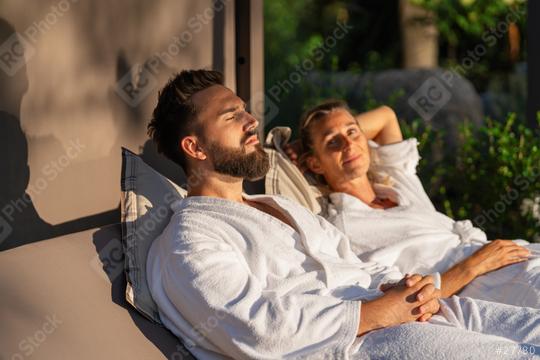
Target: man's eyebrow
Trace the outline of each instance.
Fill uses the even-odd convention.
[[[323,140],[325,140],[328,136],[333,134],[333,130],[326,130],[322,135]],[[345,127],[349,127],[353,125],[357,125],[358,127],[358,123],[354,120],[344,125]]]
[[[223,115],[228,113],[237,111],[240,108],[245,108],[246,106],[246,105],[243,101],[240,105],[236,105],[232,107],[227,108],[219,112],[218,115],[219,116]]]

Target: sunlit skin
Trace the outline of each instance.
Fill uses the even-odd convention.
[[[246,111],[246,103],[229,89],[220,85],[215,85],[193,95],[192,100],[198,111],[198,121],[200,122],[203,134],[207,137],[225,146],[232,147],[240,147],[246,145],[246,153],[254,151],[255,145],[259,143],[257,135],[255,135],[245,141],[244,137],[248,131],[257,129],[259,123],[251,114]]]
[[[250,132],[256,131],[259,121],[246,111],[246,105],[243,100],[226,87],[219,85],[214,85],[193,95],[191,99],[198,111],[198,116],[197,120],[201,130],[202,136],[192,135],[180,139],[180,147],[185,152],[191,173],[198,174],[194,183],[188,184],[188,196],[211,196],[231,200],[254,207],[275,217],[294,228],[294,224],[283,213],[264,204],[244,199],[242,195],[242,184],[244,179],[215,172],[211,153],[207,151],[204,139],[210,139],[221,146],[240,149],[245,148],[245,153],[251,153],[261,146],[257,135],[249,135]]]
[[[311,128],[313,147],[313,155],[307,158],[307,163],[310,170],[323,176],[330,187],[333,191],[348,193],[357,197],[368,204],[372,203],[376,196],[372,186],[367,176],[370,163],[369,149],[366,137],[360,127],[357,120],[347,111],[343,109],[336,109],[325,118],[313,124]]]
[[[371,139],[382,145],[390,144],[402,141],[402,136],[395,114],[386,106],[355,117],[344,109],[337,109],[311,126],[312,154],[305,159],[310,170],[324,177],[332,191],[346,193],[356,197],[372,207],[384,209],[398,205],[388,200],[381,200],[374,204],[376,196],[372,185],[367,176],[370,162],[367,140]],[[457,264],[442,274],[442,296],[447,297],[456,293],[477,277],[484,274],[502,267],[527,260],[530,255],[529,250],[509,240],[495,240],[485,245],[470,257]],[[359,124],[362,124],[362,131]]]
[[[367,139],[356,118],[345,109],[337,109],[329,113],[325,118],[318,121],[311,126],[312,150],[312,155],[306,159],[308,166],[313,172],[323,176],[330,187],[333,191],[345,192],[357,197],[369,204],[375,200],[376,196],[372,186],[367,176],[370,163],[369,149]],[[379,316],[400,301],[391,300],[388,304],[391,295],[387,292],[388,296],[369,302],[363,302],[364,315],[360,324],[359,335],[376,328],[384,327],[388,324],[379,323],[384,317]],[[418,301],[433,298],[424,308],[418,309],[422,316],[406,319],[409,320],[427,321],[438,308],[437,298],[439,293],[432,284],[427,284],[423,292],[417,294]],[[409,289],[413,288],[422,277],[416,275],[409,279],[405,279],[402,283]],[[391,286],[386,291],[393,291]],[[374,318],[370,316],[377,314]]]
[[[220,85],[214,85],[193,95],[191,100],[198,111],[197,120],[201,130],[201,137],[194,134],[182,138],[179,142],[180,149],[186,154],[189,172],[199,174],[197,182],[188,185],[188,196],[208,196],[226,199],[252,206],[277,218],[294,228],[296,224],[281,211],[263,203],[244,199],[242,195],[242,186],[243,178],[222,174],[215,171],[212,156],[204,140],[209,139],[223,147],[240,149],[244,147],[246,154],[255,151],[260,145],[257,137],[249,134],[257,128],[259,122],[246,111],[244,102],[229,89]],[[439,309],[438,296],[433,286],[433,279],[428,276],[415,275],[405,278],[402,283],[389,286],[385,291],[385,295],[376,300],[362,303],[361,319],[358,330],[359,335],[363,334],[377,328],[390,326],[416,320],[426,320]],[[348,156],[343,165],[344,170],[352,168],[362,161]],[[360,154],[359,150],[353,154]]]
[[[260,146],[257,135],[253,135],[246,139],[247,133],[256,129],[259,123],[253,116],[246,111],[246,104],[228,88],[220,85],[215,85],[192,95],[192,101],[199,112],[197,120],[200,126],[203,137],[224,146],[235,148],[245,147],[246,154],[255,151],[256,146]],[[190,184],[188,191],[189,196],[215,196],[242,202],[242,179],[218,173],[213,168],[212,155],[206,151],[204,139],[196,135],[189,135],[180,140],[180,146],[187,156],[190,169],[194,169],[199,175],[195,184]]]

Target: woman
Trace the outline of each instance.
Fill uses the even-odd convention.
[[[305,114],[300,125],[302,152],[302,164],[318,177],[320,184],[330,190],[329,220],[349,236],[354,250],[362,260],[398,266],[402,272],[442,272],[442,292],[445,298],[460,291],[460,295],[522,306],[540,308],[540,246],[521,240],[514,241],[506,240],[487,241],[486,235],[468,221],[456,221],[436,211],[415,172],[419,158],[416,139],[403,140],[396,115],[389,107],[383,107],[354,117],[345,103],[340,101],[329,101],[314,108]],[[286,149],[293,160],[297,160],[293,147]],[[368,145],[368,139],[375,142]]]

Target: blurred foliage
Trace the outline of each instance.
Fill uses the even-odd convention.
[[[504,73],[512,71],[515,62],[524,61],[526,57],[526,40],[527,2],[523,0],[408,0],[412,3],[423,7],[435,14],[436,26],[439,32],[439,45],[440,49],[439,60],[440,66],[447,68],[458,68],[466,61],[473,59],[474,66],[466,68],[466,73],[460,74],[471,80],[478,91],[482,92],[489,86],[491,78],[495,73]],[[510,37],[516,49],[510,50]],[[418,19],[419,23],[427,19]],[[511,34],[511,26],[515,31]]]
[[[517,16],[514,28],[514,48],[517,40],[517,52],[511,58],[507,16],[511,12],[523,14],[526,4],[521,0],[409,0],[432,11],[439,31],[439,62],[442,67],[456,69],[468,58],[473,58],[473,65],[460,74],[470,80],[484,97],[487,113],[496,116],[496,120],[488,119],[483,127],[476,129],[466,122],[460,129],[460,144],[456,152],[449,153],[444,140],[444,134],[421,120],[402,122],[402,129],[406,137],[414,136],[420,140],[419,150],[422,156],[419,166],[419,175],[428,193],[438,210],[456,219],[470,219],[485,230],[490,238],[523,238],[540,241],[540,171],[539,131],[527,128],[520,108],[525,110],[526,88],[526,66],[522,63],[526,58],[526,16]],[[319,87],[312,74],[343,72],[358,74],[401,67],[402,55],[398,0],[264,0],[265,64],[265,92],[279,109],[279,115],[266,125],[266,129],[280,125],[295,129],[301,112],[327,98],[346,98],[345,90],[336,81]],[[315,58],[314,53],[332,33],[340,21],[353,26],[346,36],[327,49],[322,58]],[[355,110],[362,112],[380,106],[380,102],[375,101],[369,88],[365,92],[365,103]],[[403,93],[388,94],[385,104],[391,106]],[[312,60],[314,66],[308,72],[301,65],[307,59]],[[300,81],[285,85],[293,74],[300,74]],[[270,90],[279,88],[279,96],[273,96]],[[518,115],[504,116],[512,108]]]
[[[532,130],[527,127],[524,119],[518,119],[515,114],[510,114],[504,122],[494,121],[488,118],[485,125],[475,130],[471,124],[465,123],[460,130],[460,144],[455,154],[444,154],[443,134],[435,131],[430,125],[418,120],[401,126],[405,137],[417,137],[420,143],[419,150],[422,156],[419,166],[418,173],[429,196],[438,210],[455,219],[469,219],[486,231],[490,239],[500,238],[505,239],[524,238],[528,240],[540,241],[540,145],[538,141],[540,137],[540,129]]]
[[[330,99],[338,99],[347,101],[353,112],[357,114],[363,112],[371,110],[383,105],[389,106],[393,108],[398,100],[405,96],[405,91],[400,89],[389,94],[384,101],[378,101],[373,94],[373,82],[368,82],[363,92],[361,100],[356,98],[355,105],[350,102],[349,95],[344,87],[336,81],[334,77],[330,76],[323,79],[319,79],[319,81],[329,80],[324,86],[320,86],[316,83],[305,82],[301,84],[300,88],[305,100],[301,104],[302,113],[319,104]],[[296,122],[290,126],[293,131],[293,137],[297,135]],[[299,113],[296,119],[301,118]]]
[[[316,0],[297,0],[293,2],[284,0],[264,0],[265,64],[265,92],[280,109],[280,115],[270,124],[266,124],[267,129],[274,126],[283,125],[294,127],[306,103],[316,101],[311,96],[326,98],[325,89],[315,89],[308,83],[310,74],[320,72],[348,71],[352,73],[364,73],[370,71],[380,71],[390,68],[399,67],[401,55],[400,37],[399,32],[398,0],[366,0],[362,1]],[[337,39],[335,45],[326,47],[322,59],[314,55],[315,49],[323,47],[325,39],[330,38],[340,22],[352,27],[342,39]],[[292,74],[300,74],[301,82],[292,82],[293,86],[283,85],[290,81]],[[302,66],[304,60],[313,60],[314,67],[306,71]],[[281,89],[280,96],[273,98],[271,89],[277,87]]]
[[[478,128],[466,121],[460,128],[456,151],[448,151],[444,131],[436,130],[431,123],[420,119],[415,119],[409,122],[401,121],[400,125],[405,138],[414,137],[418,138],[421,157],[418,169],[419,176],[430,198],[438,210],[455,219],[470,219],[478,226],[485,230],[490,239],[503,238],[524,238],[528,240],[540,242],[540,141],[540,115],[538,128],[534,130],[528,127],[524,117],[518,117],[513,113],[508,115],[504,121],[496,121],[487,117],[484,125]],[[327,87],[307,86],[305,90],[310,101],[304,104],[304,110],[329,98],[346,98],[337,83]],[[403,91],[396,91],[383,102],[373,99],[369,85],[366,90],[366,100],[361,109],[354,107],[353,112],[358,113],[384,105],[392,107],[395,101],[403,95]]]
[[[286,79],[304,59],[313,59],[313,50],[322,45],[326,37],[330,37],[338,22],[347,23],[352,27],[344,38],[337,40],[336,45],[330,48],[323,58],[317,61],[313,70],[340,71],[348,70],[356,72],[387,69],[399,65],[400,47],[398,12],[398,0],[379,1],[375,0],[352,1],[330,0],[265,0],[264,4],[265,62],[265,77],[267,88]]]
[[[296,0],[292,2],[284,0],[265,0],[264,5],[264,17],[266,74],[267,83],[272,84],[287,77],[303,59],[310,58],[312,50],[323,43],[325,37],[329,35],[336,26],[336,21],[343,21],[354,27],[317,65],[314,70],[335,70],[361,72],[400,67],[402,54],[401,45],[401,31],[399,21],[399,0]],[[526,0],[408,0],[412,3],[419,5],[433,12],[439,33],[440,53],[440,64],[446,67],[458,65],[460,60],[468,56],[480,44],[486,45],[487,53],[479,56],[479,60],[466,76],[470,78],[481,77],[498,70],[507,70],[513,66],[514,61],[523,61],[526,57],[525,47],[526,41]],[[515,21],[518,31],[519,53],[516,59],[511,60],[508,55],[508,20]],[[418,18],[419,23],[427,20]]]
[[[489,29],[497,30],[497,25],[514,8],[525,5],[526,1],[522,0],[408,0],[412,3],[423,7],[428,10],[432,11],[436,17],[436,24],[441,37],[452,45],[457,46],[464,34],[474,38],[480,38]],[[522,25],[526,22],[524,16],[515,16],[517,23]]]

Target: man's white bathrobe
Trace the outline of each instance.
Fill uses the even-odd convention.
[[[343,359],[371,354],[362,342],[367,341],[374,354],[387,358],[410,350],[411,357],[421,351],[427,357],[449,347],[436,342],[437,337],[449,336],[474,351],[494,351],[494,344],[515,348],[517,343],[525,343],[540,354],[540,312],[533,309],[506,308],[502,305],[470,301],[465,304],[457,297],[444,304],[446,314],[434,316],[433,325],[416,323],[373,332],[357,339],[361,301],[380,297],[379,283],[402,279],[402,274],[394,269],[359,260],[351,250],[348,239],[327,221],[285,198],[264,195],[245,197],[255,201],[264,202],[285,213],[299,232],[270,215],[249,206],[224,199],[205,197],[189,197],[173,205],[174,214],[165,230],[154,242],[148,255],[147,270],[149,285],[163,324],[181,338],[193,354],[199,359],[217,359],[227,357],[238,359],[314,358]],[[492,334],[488,336],[474,333],[466,338],[461,332],[463,328]],[[505,316],[510,328],[500,328],[499,316]]]
[[[474,227],[470,221],[456,221],[437,211],[427,195],[416,173],[419,157],[416,139],[412,138],[399,143],[381,146],[370,141],[371,153],[371,171],[379,182],[390,181],[387,185],[375,184],[374,189],[378,196],[393,199],[399,206],[385,210],[372,208],[353,196],[343,193],[331,193],[328,219],[351,239],[351,248],[363,261],[371,261],[390,266],[396,266],[404,273],[417,273],[443,272],[470,255],[487,243],[486,233]],[[533,253],[529,261],[512,265],[477,278],[462,291],[459,295],[510,304],[540,308],[540,244],[530,244],[523,240],[516,240],[518,244],[525,245]]]

